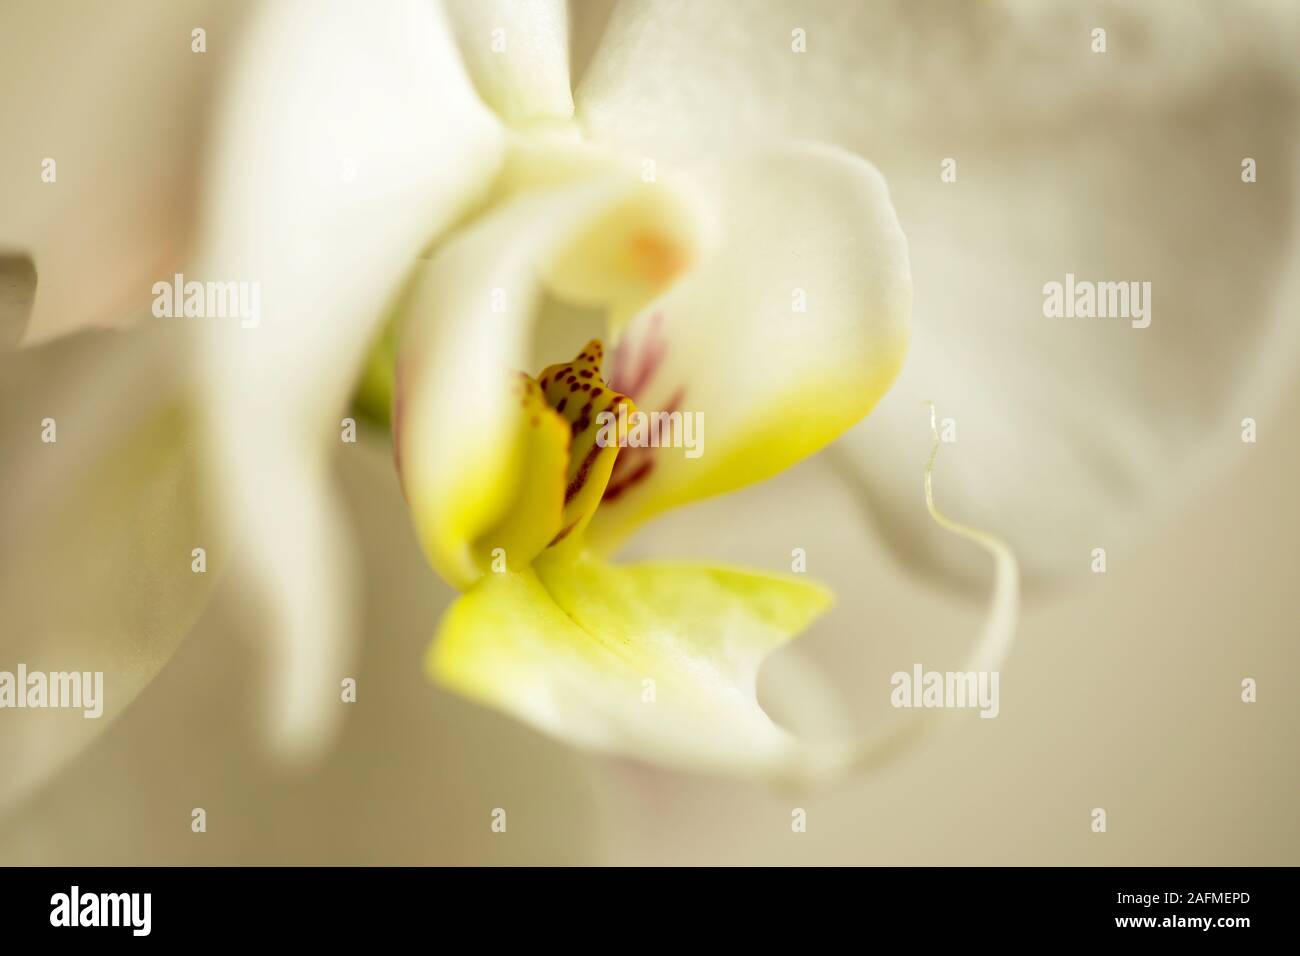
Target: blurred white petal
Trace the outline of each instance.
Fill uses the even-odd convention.
[[[544,119],[569,119],[574,111],[569,77],[568,14],[566,0],[445,0],[445,4],[467,67],[481,96],[509,123]]]
[[[228,72],[248,3],[195,0],[125,0],[89,4],[72,0],[10,0],[0,7],[0,62],[6,69],[0,104],[0,257],[22,252],[33,258],[39,281],[24,340],[34,344],[88,326],[117,326],[139,316],[134,310],[149,304],[152,282],[177,270],[191,249],[198,196],[198,175],[207,144],[205,125],[215,84]],[[206,29],[207,53],[191,52],[191,30]],[[43,180],[45,160],[54,160],[54,182]]]
[[[869,4],[756,2],[739,18],[720,4],[624,3],[616,10],[576,97],[580,122],[593,137],[654,157],[680,157],[793,135],[836,142],[866,157],[884,173],[910,248],[916,288],[912,353],[894,390],[843,445],[895,546],[922,565],[950,564],[954,550],[927,517],[914,477],[926,453],[924,398],[955,420],[962,451],[946,463],[944,498],[949,512],[1006,536],[1032,578],[1085,568],[1092,546],[1120,547],[1142,515],[1173,511],[1197,482],[1241,453],[1240,420],[1267,416],[1297,357],[1297,168],[1297,10],[1287,5],[1190,3],[1103,4]],[[1042,286],[1069,272],[1081,279],[1152,282],[1153,322],[1142,331],[1116,320],[1044,319]],[[1091,53],[1091,28],[1108,27],[1109,53]],[[1248,155],[1259,163],[1259,182],[1243,184],[1240,163]],[[956,159],[957,182],[940,182],[940,162]],[[806,34],[806,54],[790,48],[796,28]]]
[[[473,93],[439,8],[415,2],[355,3],[275,3],[262,6],[219,121],[213,181],[204,206],[208,236],[195,279],[260,283],[261,315],[256,327],[242,328],[240,319],[206,319],[202,353],[207,421],[218,457],[214,481],[245,549],[239,561],[245,584],[264,603],[268,646],[267,722],[280,754],[310,759],[328,742],[339,715],[338,688],[353,655],[355,570],[328,466],[332,446],[338,446],[346,401],[378,319],[423,246],[473,203],[498,169],[501,155],[500,127]]]
[[[81,709],[4,710],[0,740],[0,813],[105,732],[163,666],[199,616],[225,561],[224,540],[202,506],[205,487],[201,446],[192,436],[196,415],[184,387],[183,345],[174,331],[155,328],[127,333],[93,333],[0,356],[0,439],[13,463],[4,469],[0,498],[0,607],[4,607],[4,628],[0,643],[0,670],[103,672],[102,717],[86,719]],[[206,550],[206,574],[192,570],[194,548]],[[54,442],[43,442],[44,419],[52,419]]]

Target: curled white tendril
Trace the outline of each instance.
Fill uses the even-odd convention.
[[[924,471],[925,498],[929,514],[940,527],[983,548],[994,561],[994,585],[982,633],[968,656],[965,671],[999,671],[1013,645],[1019,611],[1019,570],[1017,561],[1009,546],[996,535],[953,521],[935,505],[933,491],[933,470],[940,443],[934,402],[925,402],[929,409],[932,446]],[[923,709],[908,712],[907,720],[896,728],[864,740],[842,741],[808,747],[804,753],[805,759],[787,782],[796,786],[822,785],[857,774],[875,770],[906,751],[936,724],[937,710]]]

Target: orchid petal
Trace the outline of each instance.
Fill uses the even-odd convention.
[[[202,505],[205,480],[201,447],[184,437],[194,430],[195,412],[183,389],[184,364],[175,360],[181,345],[174,331],[154,328],[122,333],[92,333],[4,355],[0,384],[0,435],[15,461],[4,470],[0,512],[0,601],[6,623],[0,642],[0,669],[13,674],[21,663],[31,672],[103,672],[102,689],[94,708],[3,710],[0,740],[0,812],[24,798],[113,724],[166,663],[200,616],[227,561],[226,540]]]
[[[479,702],[499,708],[545,732],[578,745],[692,769],[751,774],[778,774],[800,756],[796,740],[769,720],[754,697],[757,673],[764,656],[805,628],[831,601],[825,590],[797,580],[732,569],[654,564],[613,567],[591,559],[576,562],[541,560],[536,568],[513,574],[488,575],[456,602],[443,620],[428,659],[433,679]]]
[[[867,162],[832,148],[804,145],[762,151],[697,171],[700,194],[712,198],[712,221],[718,237],[711,250],[627,325],[613,356],[610,385],[629,395],[646,415],[680,413],[696,422],[698,448],[627,448],[620,454],[605,500],[592,522],[589,535],[604,546],[614,545],[641,522],[666,509],[765,479],[824,446],[867,414],[896,377],[907,348],[911,292],[907,248],[882,179]],[[673,438],[683,445],[691,438],[685,429]]]
[[[568,15],[566,0],[446,0],[446,6],[468,69],[481,96],[508,122],[514,123],[546,119],[567,119],[573,115],[573,103],[569,78]]]
[[[146,315],[153,281],[178,271],[189,252],[196,228],[197,176],[205,148],[204,126],[215,81],[228,74],[248,6],[184,0],[162,4],[145,0],[96,4],[15,0],[0,7],[0,61],[5,67],[5,90],[0,102],[0,126],[5,142],[0,161],[0,259],[20,254],[31,258],[38,281],[34,298],[12,324],[25,323],[24,344],[36,344],[85,327],[123,327]],[[192,51],[193,29],[206,30],[206,52]]]
[[[1258,421],[1262,433],[1281,430],[1278,401],[1300,362],[1300,278],[1290,264],[1300,259],[1300,175],[1247,185],[1239,180],[1238,142],[1250,138],[1255,150],[1300,171],[1299,131],[1274,128],[1265,114],[1226,103],[1189,121],[1152,122],[1140,116],[1108,120],[1107,140],[1125,145],[1023,143],[1014,163],[1001,145],[972,146],[962,153],[985,181],[955,203],[936,194],[939,185],[903,171],[890,180],[914,256],[917,288],[927,290],[916,316],[912,357],[889,397],[835,449],[888,541],[908,564],[976,580],[979,560],[952,549],[918,506],[912,481],[890,462],[922,460],[926,450],[917,408],[932,399],[962,452],[951,459],[944,494],[951,510],[1001,534],[1023,563],[1030,587],[1086,575],[1097,547],[1122,555],[1249,451],[1242,439],[1242,419]],[[1044,285],[1070,276],[1089,283],[1115,281],[1141,298],[1147,318],[1046,317]],[[1220,161],[1186,161],[1211,154]]]
[[[328,473],[329,448],[340,448],[340,420],[379,318],[421,249],[476,201],[495,173],[503,153],[500,127],[475,96],[438,7],[418,2],[356,3],[261,5],[219,124],[212,186],[205,205],[209,229],[195,279],[257,283],[261,294],[261,320],[206,318],[201,346],[208,427],[217,457],[216,484],[247,553],[241,563],[246,587],[263,598],[267,611],[268,658],[277,683],[267,687],[269,736],[282,755],[305,759],[318,754],[338,722],[337,687],[351,657],[353,574],[337,494]]]

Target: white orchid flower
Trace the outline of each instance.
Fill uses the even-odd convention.
[[[319,755],[338,720],[337,688],[355,640],[347,532],[330,472],[341,419],[386,319],[403,325],[395,443],[415,524],[433,567],[466,593],[443,624],[430,660],[440,680],[571,741],[686,766],[753,771],[786,761],[790,742],[756,707],[752,681],[763,652],[795,633],[825,602],[819,589],[726,571],[612,567],[595,561],[659,511],[761,479],[822,447],[869,412],[901,368],[914,268],[916,345],[896,392],[842,445],[903,552],[933,567],[961,551],[935,548],[916,486],[927,440],[919,399],[957,409],[964,431],[949,510],[1008,533],[1036,576],[1061,571],[1103,522],[1121,522],[1157,488],[1172,496],[1202,472],[1195,451],[1209,424],[1267,411],[1267,385],[1295,354],[1280,312],[1296,300],[1284,266],[1294,231],[1294,74],[1284,42],[1287,11],[1233,12],[1235,43],[1202,56],[1196,73],[1162,67],[1226,12],[1110,8],[1111,59],[1090,59],[1088,17],[1054,6],[780,4],[622,3],[606,19],[601,5],[550,2],[151,6],[148,32],[115,8],[106,32],[16,5],[3,41],[19,82],[4,99],[18,146],[6,155],[0,249],[29,346],[81,327],[146,317],[121,345],[123,386],[81,401],[69,390],[40,391],[63,425],[103,411],[115,428],[29,468],[23,501],[59,500],[80,552],[34,508],[14,527],[28,565],[6,575],[6,596],[28,611],[30,650],[118,674],[111,716],[157,671],[208,595],[188,561],[201,538],[264,611],[270,737],[285,756]],[[579,353],[581,321],[547,321],[564,308],[603,314],[612,348],[627,363],[610,382],[643,409],[703,411],[711,444],[699,461],[658,453],[649,474],[566,509],[558,477],[582,464],[560,440],[558,397],[510,396],[505,375]],[[1149,329],[1128,331],[1044,320],[1039,290],[1068,271],[1152,280],[1162,310]],[[261,284],[259,322],[147,318],[151,284],[182,270],[190,277]],[[94,557],[114,541],[123,557],[104,568],[107,593],[84,592],[76,614],[30,598],[47,567],[67,586],[67,551]],[[76,751],[90,729],[8,735],[26,761],[10,795]],[[99,339],[60,347],[59,362],[105,375]],[[569,75],[569,34],[601,38],[575,92]],[[165,49],[136,74],[109,68],[127,41]],[[1255,154],[1277,178],[1243,186],[1236,163]],[[90,60],[65,83],[46,82],[38,63]],[[128,385],[142,376],[168,399],[170,420]],[[79,467],[109,475],[90,498],[70,484]],[[49,350],[6,360],[31,384]],[[138,606],[143,592],[164,602],[153,617],[102,611]],[[134,496],[139,517],[126,528],[106,516]],[[33,401],[5,442],[31,441]],[[57,187],[38,178],[44,156],[60,159]],[[646,678],[658,688],[653,718],[641,702]],[[147,138],[117,115],[152,117]],[[957,182],[940,180],[943,159],[957,160]],[[1122,39],[1150,48],[1138,68]],[[207,52],[189,45],[207,20]],[[508,571],[490,568],[502,540]],[[1189,258],[1203,284],[1185,282]]]

